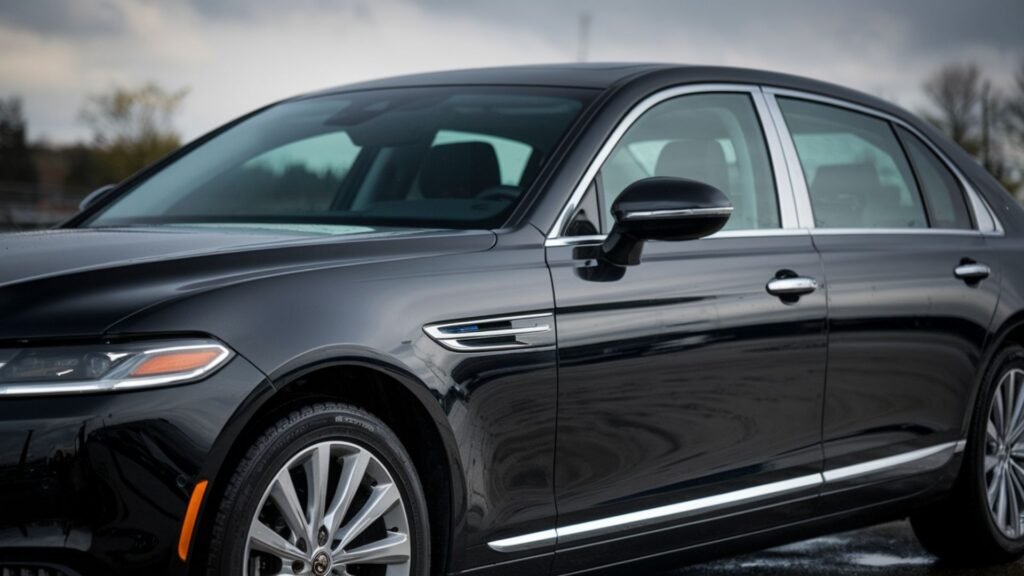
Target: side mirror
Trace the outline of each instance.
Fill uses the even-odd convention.
[[[611,210],[616,222],[602,247],[604,259],[616,265],[627,266],[639,264],[644,241],[649,240],[678,241],[702,238],[719,231],[727,222],[733,210],[733,206],[723,192],[709,185],[699,182],[680,178],[664,177],[653,177],[637,181],[625,189],[613,204]]]
[[[79,211],[84,211],[92,205],[107,193],[115,188],[115,185],[106,185],[95,190],[88,194],[78,205]]]

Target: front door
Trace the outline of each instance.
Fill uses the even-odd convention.
[[[824,273],[808,232],[782,226],[777,180],[756,105],[762,94],[755,90],[688,94],[662,101],[641,116],[614,146],[560,238],[548,241],[548,260],[554,284],[559,352],[559,416],[556,465],[556,493],[559,515],[555,572],[564,573],[687,546],[808,516],[820,489],[822,403],[826,362],[826,300],[824,286],[797,294],[784,293],[789,280],[820,281]],[[609,205],[628,184],[649,176],[676,176],[702,181],[723,190],[735,207],[726,229],[710,238],[686,242],[647,242],[641,264],[621,269],[597,258],[601,236],[610,229]],[[761,509],[740,519],[706,522],[741,510]],[[626,537],[611,547],[600,543]]]

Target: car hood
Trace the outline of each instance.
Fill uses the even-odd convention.
[[[492,232],[395,229],[385,231],[362,228],[333,228],[330,233],[299,229],[192,228],[156,227],[116,229],[65,229],[0,235],[0,341],[95,337],[120,320],[146,307],[227,285],[274,275],[335,266],[346,266],[384,260],[420,258],[461,252],[484,251],[493,246],[496,238]]]

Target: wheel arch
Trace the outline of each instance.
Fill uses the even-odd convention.
[[[282,416],[298,404],[324,399],[352,404],[368,411],[380,418],[395,432],[412,458],[427,498],[431,526],[433,563],[448,569],[458,533],[457,519],[465,517],[465,478],[456,440],[442,406],[441,395],[431,389],[426,382],[396,360],[362,347],[341,347],[311,351],[293,359],[269,375],[270,390],[257,389],[233,417],[236,433],[217,441],[226,443],[223,460],[207,472],[211,484],[198,521],[199,528],[190,558],[201,557],[215,502],[220,496],[251,441],[278,416]],[[189,562],[188,574],[200,574],[197,562]]]
[[[970,400],[968,404],[963,424],[962,432],[965,437],[970,429],[971,422],[977,407],[978,397],[993,367],[992,363],[1000,351],[1009,343],[1014,343],[1024,347],[1024,310],[1019,310],[1001,322],[997,329],[993,330],[990,334],[978,372],[972,387]]]

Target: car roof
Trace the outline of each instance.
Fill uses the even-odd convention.
[[[601,63],[568,63],[493,67],[430,72],[376,79],[330,88],[299,96],[298,98],[364,90],[433,86],[488,85],[555,87],[607,90],[635,83],[645,83],[664,86],[700,83],[724,83],[753,84],[809,92],[842,99],[885,111],[894,115],[907,117],[906,111],[876,97],[846,87],[804,77],[771,71],[721,66],[688,65],[665,63],[639,63],[605,62]]]
[[[324,90],[319,93],[373,89],[441,85],[517,85],[606,89],[624,80],[644,73],[673,67],[672,65],[649,63],[568,63],[558,64],[526,65],[449,70],[421,73],[371,80]]]

